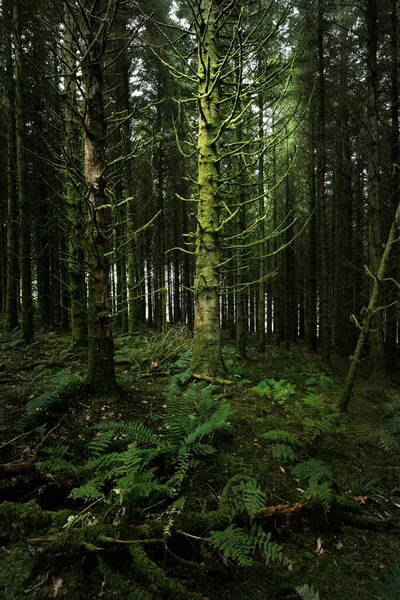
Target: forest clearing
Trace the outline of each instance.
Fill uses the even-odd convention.
[[[400,600],[400,352],[399,17],[397,0],[311,0],[0,0],[0,104],[4,117],[0,161],[0,596],[8,600],[37,599],[196,600]]]

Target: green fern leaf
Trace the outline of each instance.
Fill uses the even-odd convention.
[[[383,581],[374,581],[372,584],[375,593],[373,594],[365,591],[364,600],[397,600],[400,596],[400,567],[396,566],[387,574]]]
[[[70,494],[70,497],[74,499],[82,499],[86,502],[97,500],[101,498],[105,498],[104,494],[101,490],[102,485],[100,481],[96,479],[91,479],[81,486],[77,488],[74,488]]]
[[[293,450],[290,446],[283,444],[278,444],[271,447],[272,454],[275,459],[282,462],[291,461],[295,459],[295,455]]]
[[[318,591],[313,588],[313,586],[309,586],[308,584],[304,584],[304,585],[295,588],[296,591],[301,599],[302,600],[320,600],[320,596]]]
[[[242,495],[244,508],[252,520],[260,511],[265,506],[266,498],[264,493],[260,489],[254,479],[251,479],[244,485]]]
[[[229,525],[224,531],[213,531],[207,541],[208,541],[213,548],[218,550],[222,554],[225,559],[231,559],[236,562],[240,567],[251,566],[252,562],[251,554],[253,547],[252,540],[240,529],[234,525]]]
[[[297,445],[298,443],[297,437],[293,434],[285,430],[271,430],[264,433],[260,436],[268,441],[279,442],[283,442],[292,445]]]
[[[331,477],[332,473],[329,467],[322,461],[313,458],[303,463],[300,463],[292,469],[292,474],[299,479],[304,481],[309,481],[310,479],[319,478],[323,476]]]

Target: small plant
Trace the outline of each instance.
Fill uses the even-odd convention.
[[[331,470],[324,462],[313,458],[304,463],[300,463],[292,469],[292,475],[296,477],[300,483],[306,486],[304,493],[305,498],[322,506],[327,511],[330,507],[333,496],[332,483],[333,483]]]
[[[329,390],[332,386],[334,382],[332,377],[329,376],[324,373],[318,373],[313,375],[306,380],[305,385],[309,387],[317,387],[324,391]]]
[[[169,328],[162,332],[155,332],[133,338],[125,337],[119,341],[116,352],[115,359],[116,363],[127,363],[131,365],[136,365],[138,370],[143,370],[150,371],[155,368],[170,368],[175,366],[178,368],[184,368],[190,357],[189,354],[191,348],[192,340],[191,334],[187,328],[183,326],[175,326]],[[175,364],[180,361],[183,364]]]
[[[88,477],[81,487],[72,490],[72,497],[92,501],[102,497],[106,498],[108,489],[108,500],[117,504],[130,505],[153,494],[162,492],[168,496],[176,496],[191,468],[196,465],[198,460],[214,453],[215,449],[212,444],[212,433],[229,427],[230,404],[224,403],[217,404],[212,396],[214,387],[210,386],[205,387],[199,384],[191,384],[186,391],[180,390],[176,378],[171,383],[165,415],[158,419],[159,425],[158,430],[154,431],[140,423],[132,422],[112,422],[102,423],[94,427],[95,437],[89,445],[89,449],[91,456],[83,468]],[[164,473],[160,472],[159,463],[163,456],[168,467]]]
[[[304,584],[304,585],[295,588],[295,590],[301,599],[302,600],[320,600],[320,596],[318,591],[313,588],[313,586],[309,586],[308,584]]]
[[[261,435],[261,437],[272,443],[271,447],[271,451],[274,458],[279,461],[291,461],[295,459],[293,447],[298,445],[298,440],[295,435],[285,430],[271,430]]]
[[[261,396],[269,398],[278,402],[278,403],[282,403],[287,400],[294,395],[295,391],[295,385],[291,384],[284,380],[266,379],[268,380],[262,380],[258,385],[251,388],[251,390]]]
[[[388,573],[386,575],[383,581],[375,581],[372,583],[373,593],[365,592],[364,596],[364,600],[397,600],[400,596],[400,567],[396,566]]]
[[[66,368],[49,377],[48,381],[49,389],[28,402],[25,406],[25,414],[22,418],[20,424],[22,428],[30,427],[44,418],[50,409],[60,402],[62,394],[70,394],[76,391],[81,384],[80,378],[72,372],[70,368]]]
[[[255,556],[259,554],[263,557],[266,563],[285,563],[281,546],[271,541],[271,533],[266,534],[259,525],[253,524],[250,531],[246,531],[234,525],[229,525],[224,531],[214,531],[207,540],[210,545],[221,553],[224,560],[232,559],[239,566],[244,567],[252,565]]]
[[[323,396],[312,394],[303,399],[302,403],[299,410],[299,419],[302,424],[304,432],[304,436],[307,441],[312,441],[316,438],[322,435],[336,435],[340,430],[337,424],[338,418],[338,414],[326,405]]]

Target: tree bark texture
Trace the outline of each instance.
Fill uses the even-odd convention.
[[[220,149],[219,144],[219,127],[220,123],[219,110],[218,69],[219,65],[217,23],[219,12],[216,2],[212,0],[201,0],[198,5],[197,15],[198,63],[198,96],[199,118],[198,153],[198,199],[197,226],[195,242],[196,264],[194,288],[195,296],[195,312],[193,354],[191,365],[192,372],[214,377],[223,374],[219,316],[219,271],[220,255],[218,194]]]
[[[82,67],[85,108],[84,163],[84,171],[88,192],[88,211],[86,229],[88,244],[89,282],[89,340],[86,382],[98,395],[114,393],[117,389],[114,367],[114,344],[111,325],[111,308],[108,248],[109,211],[107,204],[105,174],[105,135],[106,131],[103,98],[103,77],[102,64],[104,45],[99,25],[104,17],[98,3],[86,0],[84,4],[87,28],[85,34],[85,46],[86,52]]]

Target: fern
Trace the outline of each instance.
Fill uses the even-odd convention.
[[[328,376],[323,373],[313,375],[306,380],[305,385],[309,387],[318,387],[323,390],[326,391],[330,389],[334,383],[332,377]]]
[[[154,444],[158,443],[158,437],[153,433],[151,429],[138,422],[111,422],[103,423],[94,426],[94,430],[110,434],[114,437],[119,436],[121,440],[125,437],[128,443],[136,443],[141,445]]]
[[[253,547],[252,540],[248,537],[243,530],[234,525],[229,525],[224,531],[213,531],[208,539],[208,541],[213,548],[219,550],[225,559],[232,559],[240,566],[251,566],[253,561],[251,556]]]
[[[102,487],[102,482],[97,479],[91,479],[81,486],[71,491],[70,497],[74,499],[82,499],[86,502],[97,500],[105,497],[105,496],[101,489]]]
[[[233,525],[229,525],[224,531],[213,531],[207,540],[213,548],[218,550],[226,560],[231,559],[239,566],[244,567],[252,565],[254,558],[257,554],[262,554],[266,563],[285,563],[282,552],[282,547],[271,541],[271,533],[266,534],[259,526],[253,525],[249,533]]]
[[[49,473],[47,472],[55,473],[74,474],[74,475],[78,474],[78,470],[75,465],[64,459],[60,458],[51,458],[45,461],[40,461],[36,463],[36,468],[39,472],[44,473]]]
[[[285,442],[291,445],[297,445],[298,441],[297,437],[293,434],[285,430],[272,430],[264,433],[261,437],[269,441],[280,442]]]
[[[268,441],[285,442],[287,443],[273,444],[271,447],[271,451],[274,458],[279,461],[291,461],[295,459],[295,455],[292,446],[297,445],[298,443],[297,437],[293,434],[285,430],[272,430],[263,434],[260,436]]]
[[[261,381],[258,385],[251,388],[251,392],[252,390],[261,396],[265,396],[274,400],[281,402],[286,400],[294,394],[295,390],[295,385],[291,384],[284,380],[269,379]]]
[[[400,596],[400,567],[396,566],[388,573],[383,581],[374,581],[372,584],[374,590],[374,594],[368,593],[370,592],[365,592],[364,597],[365,600],[397,600]]]
[[[278,461],[283,462],[292,461],[296,458],[293,450],[290,446],[283,444],[279,444],[271,446],[271,451],[274,458]]]
[[[304,463],[300,463],[292,469],[292,474],[297,477],[301,480],[309,480],[317,478],[320,478],[324,476],[331,477],[332,474],[330,468],[322,461],[313,458]]]
[[[325,510],[329,508],[333,497],[332,482],[332,473],[329,467],[321,461],[316,459],[311,459],[304,463],[300,463],[292,469],[292,474],[299,479],[302,483],[306,483],[307,487],[305,491],[305,497],[310,500],[322,505]]]
[[[27,417],[47,412],[55,403],[59,402],[59,394],[70,393],[76,389],[80,384],[80,380],[78,376],[73,373],[70,368],[66,368],[53,375],[49,379],[49,385],[51,389],[46,391],[28,402],[25,406],[25,412]]]
[[[301,599],[302,600],[320,600],[320,596],[318,591],[313,588],[313,586],[309,586],[308,584],[304,584],[304,585],[295,588],[295,590]]]
[[[340,429],[337,424],[338,414],[325,405],[323,397],[315,394],[311,394],[303,399],[303,404],[300,409],[299,418],[302,424],[304,432],[304,436],[307,441],[312,441],[316,438],[322,435],[334,435],[340,431]]]
[[[121,503],[130,503],[162,491],[171,496],[177,495],[190,470],[195,467],[199,458],[205,459],[216,452],[211,440],[214,433],[229,426],[228,418],[231,412],[230,404],[217,404],[213,396],[214,387],[191,384],[187,390],[180,389],[175,380],[170,387],[164,419],[159,419],[159,429],[157,433],[137,422],[114,422],[102,423],[93,427],[95,436],[88,445],[90,456],[83,468],[89,480],[74,492],[80,498],[101,497],[102,487],[113,489],[114,499]],[[158,469],[154,465],[154,460],[163,455],[168,469],[160,482]],[[98,481],[100,487],[93,489],[93,481]],[[176,385],[179,391],[177,395],[171,393]]]
[[[265,505],[266,498],[264,493],[260,489],[254,480],[252,479],[247,482],[243,488],[243,505],[250,518],[253,519],[260,511]]]

